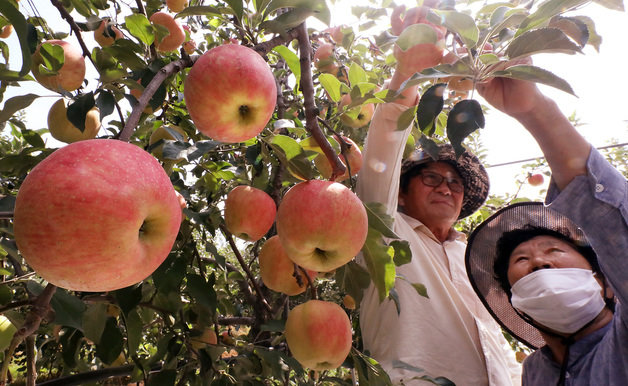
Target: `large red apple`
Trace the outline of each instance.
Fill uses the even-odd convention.
[[[277,232],[286,253],[293,262],[309,270],[320,272],[329,272],[349,262],[361,249],[366,239],[368,228],[367,213],[360,199],[348,187],[336,182],[317,180],[311,180],[296,184],[286,194],[279,205],[276,222]]]
[[[265,192],[254,187],[241,185],[235,188],[229,192],[225,201],[224,214],[225,224],[229,232],[240,238],[250,241],[257,241],[266,234],[274,222],[276,213],[276,206],[274,200]]]
[[[278,236],[276,235],[268,239],[262,247],[259,253],[259,257],[260,275],[264,284],[272,290],[292,296],[304,292],[308,284],[308,280],[300,269],[296,269],[296,275],[300,278],[295,277],[295,264],[285,253]],[[307,270],[307,274],[311,280],[316,276],[316,272]]]
[[[205,53],[196,61],[185,80],[184,95],[189,114],[199,131],[215,140],[223,142],[240,142],[254,137],[262,131],[270,119],[276,106],[277,90],[274,76],[268,65],[258,53],[250,48],[234,44],[227,44],[213,48]]]
[[[160,39],[156,38],[154,44],[157,51],[163,52],[167,52],[178,49],[183,43],[185,39],[185,33],[183,28],[173,16],[165,12],[158,11],[151,15],[150,20],[153,24],[162,26],[168,28],[169,34]]]
[[[57,150],[32,169],[24,181],[17,195],[14,214],[14,234],[19,249],[25,260],[44,280],[63,288],[79,291],[109,291],[133,285],[149,276],[167,257],[176,238],[181,220],[181,206],[168,176],[155,158],[137,146],[121,141],[109,139],[93,139],[73,143]]]
[[[366,103],[359,107],[360,111],[359,109],[358,115],[354,117],[347,113],[342,114],[340,117],[341,122],[348,126],[352,128],[359,128],[364,126],[368,124],[373,116],[374,110],[374,103]],[[339,105],[339,110],[341,110],[346,106],[350,105],[352,102],[351,96],[348,94],[344,94],[341,99]],[[354,107],[357,109],[358,107]]]
[[[45,63],[40,53],[41,43],[32,56],[31,70],[36,80],[43,86],[54,91],[60,91],[64,90],[70,92],[80,88],[85,78],[86,69],[85,60],[80,49],[73,45],[63,40],[49,40],[44,42],[53,45],[62,46],[64,54],[64,63],[55,75],[50,75],[45,73],[40,69],[40,65]]]
[[[349,138],[342,136],[343,140],[349,143],[350,147],[347,152],[346,158],[344,155],[340,154],[340,159],[343,164],[347,166],[347,158],[349,167],[340,177],[336,177],[335,181],[342,181],[349,178],[349,169],[350,167],[351,176],[357,175],[362,166],[362,156],[361,151],[355,142]],[[333,169],[331,164],[325,155],[319,153],[314,159],[315,164],[324,179],[330,179]]]
[[[288,315],[285,327],[285,337],[289,348],[293,356],[303,366],[312,370],[320,371],[338,368],[344,361],[352,348],[352,335],[351,324],[346,313],[338,304],[326,301],[316,300],[310,300],[293,308]]]

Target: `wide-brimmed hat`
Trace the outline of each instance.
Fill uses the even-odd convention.
[[[497,279],[494,270],[494,264],[497,257],[497,243],[505,232],[521,229],[527,226],[540,227],[556,231],[570,238],[575,243],[579,245],[588,245],[585,235],[579,227],[565,216],[547,207],[542,202],[523,202],[513,204],[498,211],[483,222],[469,236],[465,257],[465,262],[468,276],[474,290],[496,321],[516,339],[534,349],[544,346],[545,341],[537,329],[522,318],[514,309],[511,304],[508,296]]]
[[[489,188],[489,181],[488,174],[478,158],[468,151],[457,157],[453,148],[450,144],[440,144],[438,147],[438,159],[433,158],[425,151],[421,149],[417,149],[403,161],[401,169],[401,176],[417,166],[431,162],[445,162],[452,165],[457,171],[463,181],[464,187],[464,195],[459,219],[469,216],[482,206],[488,196]]]

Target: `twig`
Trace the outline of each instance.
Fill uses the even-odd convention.
[[[245,272],[252,284],[260,299],[260,300],[264,307],[268,312],[272,312],[272,309],[266,300],[261,289],[258,284],[239,251],[236,245],[230,232],[226,228],[223,223],[219,226],[221,230],[225,236],[241,266]]]
[[[299,49],[300,53],[301,77],[300,82],[304,96],[304,100],[306,123],[306,128],[310,133],[332,165],[332,175],[330,179],[333,180],[344,173],[346,169],[331,145],[319,127],[317,118],[318,110],[316,107],[314,99],[314,89],[311,71],[311,59],[310,54],[312,50],[305,22],[296,28],[298,32]]]
[[[0,211],[0,219],[12,219],[14,216],[14,212],[12,211]]]
[[[56,7],[59,11],[63,19],[67,21],[72,31],[74,31],[76,37],[83,52],[83,56],[88,58],[94,66],[96,66],[91,56],[90,51],[83,40],[81,35],[82,31],[78,26],[68,11],[64,7],[59,0],[51,0],[52,5]]]
[[[268,41],[260,43],[254,46],[253,49],[263,56],[267,54],[275,47],[291,41],[298,38],[299,31],[299,27],[295,27],[284,34],[275,37]]]
[[[198,56],[185,58],[172,62],[161,68],[144,90],[139,98],[138,103],[133,109],[123,129],[119,134],[117,138],[123,141],[128,142],[133,131],[139,123],[140,116],[154,94],[165,79],[169,76],[180,71],[185,68],[191,67],[198,58]]]
[[[16,348],[24,339],[34,333],[39,327],[43,318],[46,316],[50,308],[50,302],[52,297],[56,291],[57,287],[51,284],[48,284],[40,295],[34,300],[32,310],[27,314],[23,325],[15,333],[9,347],[5,353],[4,360],[0,376],[0,386],[6,385],[8,368]]]
[[[219,325],[251,325],[255,322],[255,318],[251,317],[218,317],[217,320]]]

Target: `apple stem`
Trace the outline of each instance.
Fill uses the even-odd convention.
[[[306,122],[305,126],[330,162],[333,168],[332,177],[344,174],[346,168],[323,133],[318,123],[318,110],[315,104],[314,95],[314,89],[311,71],[311,55],[312,49],[305,22],[297,27],[300,56],[301,74],[300,82],[302,89],[304,100]]]

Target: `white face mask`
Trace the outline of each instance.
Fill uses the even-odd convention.
[[[587,269],[573,268],[559,268],[555,269],[542,269],[531,273],[518,280],[511,288],[512,295],[511,302],[514,307],[528,315],[538,323],[558,332],[569,334],[574,333],[591,321],[601,312],[605,305],[601,292],[601,287],[595,279],[592,271]]]

